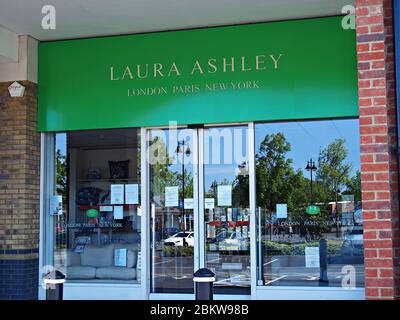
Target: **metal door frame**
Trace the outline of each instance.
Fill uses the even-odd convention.
[[[205,230],[204,207],[204,130],[211,128],[229,127],[238,126],[247,126],[248,131],[247,138],[247,146],[249,169],[249,189],[250,223],[250,243],[251,295],[215,295],[215,300],[224,300],[228,299],[235,300],[248,300],[255,297],[256,289],[256,267],[257,263],[256,252],[256,238],[255,205],[256,201],[255,192],[255,163],[254,122],[247,123],[236,123],[205,125],[204,128],[191,129],[193,132],[193,189],[194,207],[193,211],[195,239],[194,240],[194,271],[205,266]],[[142,173],[142,186],[144,186],[142,196],[142,203],[146,204],[143,208],[146,213],[145,223],[143,223],[145,244],[143,248],[146,252],[143,257],[146,263],[145,274],[147,295],[150,300],[161,299],[170,299],[174,297],[181,299],[194,300],[194,294],[156,293],[151,293],[151,261],[150,234],[151,230],[150,219],[151,214],[150,201],[150,178],[149,171],[150,165],[147,161],[149,154],[148,142],[149,142],[149,135],[152,130],[163,130],[168,129],[176,130],[188,128],[184,126],[174,127],[154,127],[142,128],[142,148],[145,150],[142,153],[142,168],[145,168]]]

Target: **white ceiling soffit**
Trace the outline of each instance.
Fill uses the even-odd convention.
[[[0,0],[0,24],[19,34],[27,34],[39,40],[50,40],[145,32],[167,30],[245,23],[250,22],[269,21],[335,15],[340,14],[343,6],[354,2],[347,0],[111,0]],[[41,12],[43,5],[53,5],[56,10],[56,30],[42,30],[41,22],[44,15]]]
[[[14,33],[4,28],[0,25],[0,63],[7,62],[17,62],[18,60],[18,36]]]

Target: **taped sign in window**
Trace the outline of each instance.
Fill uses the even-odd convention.
[[[306,268],[319,268],[320,266],[320,262],[319,247],[306,247],[305,250],[305,260]]]
[[[53,215],[61,215],[63,214],[63,210],[62,197],[61,195],[53,195],[50,199],[50,214]]]

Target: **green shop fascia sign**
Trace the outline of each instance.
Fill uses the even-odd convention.
[[[341,17],[322,18],[199,29],[49,42],[41,42],[39,48],[39,131],[54,131],[168,125],[171,121],[180,124],[214,123],[358,116],[357,98],[356,45],[354,30],[344,30],[341,26]]]

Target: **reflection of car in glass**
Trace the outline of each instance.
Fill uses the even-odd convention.
[[[168,238],[163,241],[165,245],[182,246],[189,246],[193,247],[194,245],[194,233],[192,232],[178,232],[178,233]]]
[[[228,251],[235,250],[248,250],[249,246],[249,238],[242,237],[242,235],[237,233],[238,232],[233,232],[229,237],[219,242],[219,250],[230,250]]]
[[[354,229],[349,232],[349,233],[345,235],[344,241],[342,245],[341,250],[342,255],[347,256],[363,256],[364,252],[363,231],[362,229]]]
[[[215,237],[216,238],[210,238],[208,242],[211,243],[218,243],[222,241],[226,238],[226,231],[221,231],[223,232],[219,232]]]
[[[161,235],[163,239],[165,239],[171,237],[171,236],[176,234],[176,233],[180,232],[180,229],[176,228],[164,228]]]

